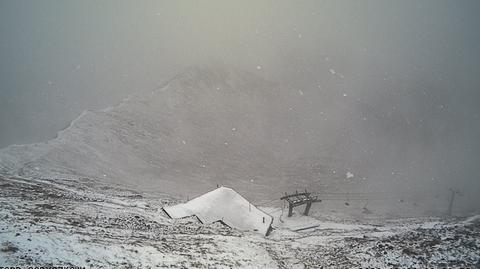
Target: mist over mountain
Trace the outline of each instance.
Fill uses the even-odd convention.
[[[423,133],[410,125],[408,115],[394,111],[385,112],[382,106],[371,106],[349,96],[325,90],[305,91],[290,88],[268,81],[253,73],[226,66],[207,65],[200,67],[191,67],[175,76],[164,85],[154,90],[141,93],[126,99],[121,104],[102,110],[85,112],[75,120],[54,139],[44,143],[11,146],[0,151],[0,169],[5,173],[38,178],[93,178],[127,185],[136,189],[181,195],[195,195],[218,185],[227,185],[246,192],[250,198],[275,197],[286,191],[307,188],[318,191],[419,191],[428,190],[430,196],[443,191],[454,183],[447,176],[435,178],[440,172],[427,170],[439,159],[428,151],[436,141],[422,139]],[[381,104],[396,103],[395,96],[385,96]],[[431,141],[426,144],[417,144],[421,141]],[[438,139],[449,139],[443,135]]]
[[[480,268],[480,90],[480,30],[480,0],[422,0],[367,0],[159,1],[93,0],[71,1],[45,0],[1,0],[0,9],[0,267],[157,268]]]
[[[314,134],[309,134],[306,128],[309,123],[300,117],[308,107],[290,102],[292,93],[251,73],[230,68],[210,67],[192,67],[179,74],[158,89],[131,97],[117,106],[97,111],[86,111],[68,127],[59,133],[58,137],[45,143],[20,146],[11,146],[3,150],[0,156],[0,164],[3,171],[23,176],[46,177],[86,177],[114,181],[145,190],[155,190],[167,193],[193,194],[210,189],[218,183],[252,191],[252,197],[257,193],[279,193],[288,185],[302,188],[305,184],[314,185],[320,175],[326,176],[337,169],[333,163],[320,163],[318,158],[312,159],[315,147],[309,144]],[[307,165],[320,167],[320,171],[309,166],[307,170],[297,160],[311,158]]]
[[[480,70],[478,18],[479,1],[466,1],[460,4],[452,1],[316,1],[211,1],[204,3],[145,1],[141,3],[111,1],[45,2],[27,1],[3,1],[0,10],[2,40],[0,47],[2,57],[0,101],[0,147],[49,140],[85,109],[89,110],[54,140],[34,146],[14,146],[2,151],[2,167],[7,171],[41,176],[44,170],[61,175],[85,175],[144,187],[161,186],[149,182],[207,181],[209,186],[231,180],[251,187],[273,185],[281,189],[306,188],[323,190],[348,187],[357,191],[418,192],[447,197],[449,188],[459,188],[465,195],[458,199],[477,209],[479,187],[478,170],[480,146],[479,101]],[[105,112],[100,110],[130,95],[135,97]],[[202,66],[194,74],[190,65]],[[211,60],[221,64],[205,67]],[[163,87],[170,79],[173,86]],[[157,89],[153,95],[149,89]]]

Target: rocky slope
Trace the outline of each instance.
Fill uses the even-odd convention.
[[[203,225],[194,219],[171,220],[162,213],[161,206],[180,202],[168,196],[150,194],[127,190],[119,186],[88,180],[36,180],[17,177],[0,177],[0,266],[78,266],[88,268],[319,268],[353,268],[366,267],[385,268],[478,267],[480,259],[480,219],[477,215],[469,219],[448,219],[428,218],[360,222],[340,220],[323,216],[322,220],[303,216],[296,212],[292,218],[287,218],[284,210],[277,207],[262,208],[275,216],[274,230],[270,236],[264,237],[256,233],[238,232],[218,223]]]

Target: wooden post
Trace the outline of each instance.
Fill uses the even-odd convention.
[[[293,204],[291,203],[289,203],[289,208],[288,217],[291,217],[293,214]]]
[[[308,216],[310,208],[311,208],[312,202],[310,201],[308,202],[307,202],[304,213],[305,216]]]

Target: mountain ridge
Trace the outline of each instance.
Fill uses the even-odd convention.
[[[296,168],[295,158],[306,158],[297,152],[296,146],[305,143],[295,132],[301,120],[288,105],[287,99],[292,94],[255,74],[230,68],[190,67],[156,89],[131,96],[115,106],[95,111],[85,111],[65,129],[59,132],[56,138],[43,143],[24,145],[13,145],[0,150],[0,169],[3,173],[29,177],[73,178],[92,178],[120,183],[145,190],[187,195],[210,189],[216,185],[229,185],[251,193],[282,192],[287,188],[309,186],[319,184],[318,175],[331,173],[325,164],[320,170],[299,172],[306,167]],[[285,138],[285,134],[298,137],[301,142],[297,145]],[[340,175],[329,176],[339,179]]]

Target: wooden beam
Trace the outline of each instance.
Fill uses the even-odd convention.
[[[299,193],[298,192],[293,194],[287,195],[289,194],[285,193],[285,196],[284,196],[279,199],[284,200],[291,197],[302,196],[300,195],[310,196],[310,193],[307,192]]]

